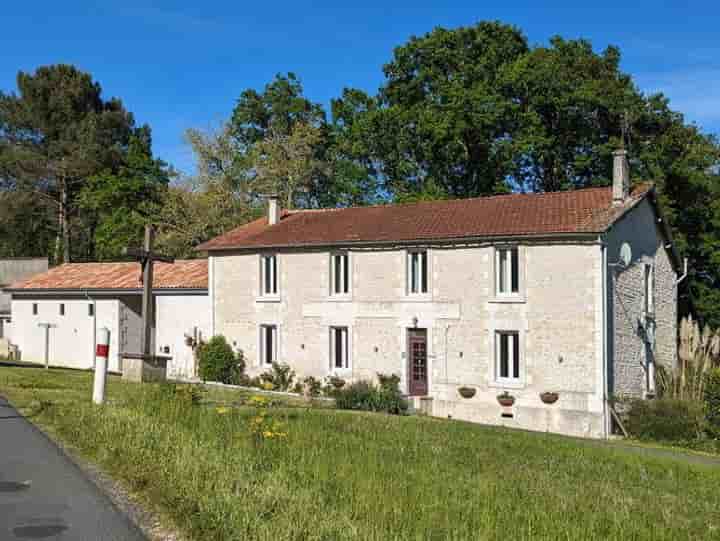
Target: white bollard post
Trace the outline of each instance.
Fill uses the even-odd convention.
[[[96,404],[103,404],[104,400],[105,389],[109,348],[110,332],[106,327],[99,329],[97,340],[93,395],[93,402]]]

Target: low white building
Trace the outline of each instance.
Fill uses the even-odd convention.
[[[85,369],[94,367],[95,343],[98,329],[105,327],[110,330],[109,370],[122,372],[121,353],[139,353],[141,336],[141,272],[139,263],[122,262],[118,263],[76,263],[62,265],[6,288],[12,297],[12,324],[7,331],[11,343],[18,347],[21,360],[43,363],[47,354],[49,365]],[[154,297],[154,348],[157,353],[171,356],[173,360],[168,363],[168,377],[195,377],[194,355],[190,340],[208,336],[210,331],[210,308],[207,284],[207,260],[177,260],[174,264],[155,263],[153,291]]]

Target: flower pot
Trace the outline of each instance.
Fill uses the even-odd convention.
[[[540,397],[543,403],[548,404],[552,404],[556,402],[559,398],[559,397],[558,393],[554,392],[544,392],[540,394]]]
[[[469,399],[475,396],[476,392],[476,389],[472,387],[463,387],[465,386],[458,388],[458,391],[460,395],[464,398]]]
[[[500,405],[505,407],[509,407],[513,405],[515,401],[514,397],[510,395],[501,395],[497,397],[497,399]]]

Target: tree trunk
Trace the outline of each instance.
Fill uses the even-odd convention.
[[[67,183],[64,182],[62,188],[61,197],[62,219],[63,247],[63,263],[69,263],[71,259],[70,256],[70,230],[69,223],[68,194]]]

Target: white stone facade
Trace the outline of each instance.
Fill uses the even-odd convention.
[[[604,292],[610,297],[634,295],[639,284],[612,277],[612,271],[603,272],[603,246],[609,262],[617,258],[620,240],[632,237],[634,253],[643,261],[651,257],[657,268],[657,362],[675,363],[676,276],[655,225],[649,203],[643,201],[604,236],[510,243],[519,249],[520,274],[518,294],[509,298],[496,296],[496,244],[434,244],[428,246],[428,293],[408,295],[407,246],[348,248],[351,286],[347,295],[338,298],[331,295],[331,255],[342,249],[286,249],[275,252],[218,252],[210,254],[211,333],[223,335],[246,356],[248,371],[252,376],[270,368],[261,361],[261,325],[271,325],[277,328],[277,360],[289,364],[300,377],[308,375],[321,378],[335,373],[349,380],[374,379],[378,372],[399,374],[403,391],[409,391],[407,332],[415,328],[427,330],[428,386],[432,415],[589,437],[606,437],[609,423],[604,390],[638,386],[639,369],[623,359],[633,355],[626,326],[618,323],[617,304],[604,303]],[[496,343],[498,330],[517,333],[519,344],[519,380],[498,382]],[[277,254],[278,294],[269,298],[261,296],[261,254]],[[334,327],[347,327],[348,368],[332,368],[330,330]],[[500,407],[496,396],[505,390],[516,398],[513,407]],[[539,394],[556,391],[560,399],[552,405],[542,403]],[[468,400],[457,393],[460,386],[475,387],[476,395]],[[633,268],[623,271],[629,277]]]

